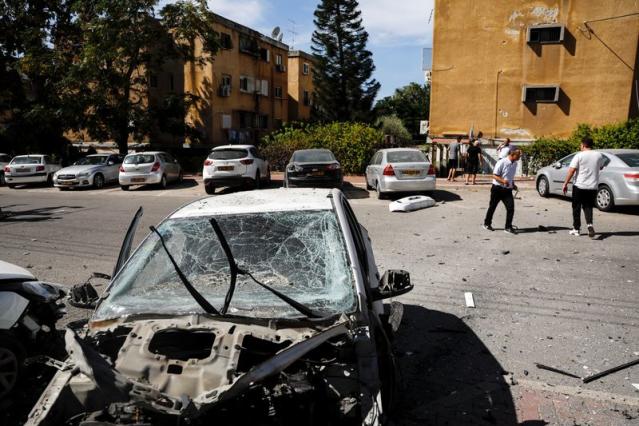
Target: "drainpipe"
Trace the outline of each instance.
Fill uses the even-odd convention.
[[[496,140],[497,136],[498,114],[498,104],[499,98],[498,100],[499,92],[499,83],[500,77],[503,72],[502,70],[498,70],[496,78],[496,84],[495,105],[494,127],[494,129],[493,141]]]

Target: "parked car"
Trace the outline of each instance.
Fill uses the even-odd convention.
[[[302,186],[319,187],[341,187],[343,183],[343,178],[341,166],[331,151],[326,149],[310,149],[306,150],[299,150],[294,152],[285,170],[284,185],[286,187]]]
[[[413,193],[417,192],[434,191],[436,187],[436,174],[432,164],[424,153],[418,149],[406,148],[381,149],[373,156],[370,163],[367,167],[365,176],[367,188],[376,190],[378,198],[382,199],[391,193],[409,192]]]
[[[105,424],[201,425],[210,424],[378,425],[396,396],[397,377],[391,339],[401,320],[402,309],[398,301],[384,307],[381,301],[411,291],[410,277],[406,271],[387,271],[380,280],[367,232],[357,220],[344,194],[338,190],[295,189],[234,193],[195,201],[174,212],[149,234],[129,258],[133,234],[142,214],[140,208],[129,228],[116,265],[113,280],[100,298],[96,297],[95,308],[87,326],[79,330],[68,329],[66,336],[69,368],[58,371],[30,413],[28,425],[77,425],[89,420]]]
[[[30,155],[22,155],[14,157],[7,166],[4,167],[4,174],[6,182],[9,188],[13,188],[17,185],[23,184],[44,183],[48,185],[53,185],[53,177],[54,173],[61,169],[61,165],[53,160],[49,155],[32,154]]]
[[[162,188],[166,188],[169,182],[181,182],[183,179],[183,172],[180,165],[176,159],[166,152],[145,152],[141,153],[130,154],[125,157],[122,164],[119,169],[119,183],[122,190],[128,190],[131,185],[140,185],[155,184]]]
[[[0,153],[0,186],[4,186],[6,183],[5,179],[4,170],[5,166],[7,166],[11,160],[11,158],[8,154]]]
[[[71,166],[63,168],[54,174],[54,186],[62,189],[78,187],[93,187],[100,190],[104,185],[109,183],[118,182],[119,168],[123,160],[123,156],[118,154],[96,154],[85,157],[79,160]]]
[[[0,260],[0,400],[12,392],[20,380],[24,368],[23,363],[25,358],[41,354],[45,348],[50,348],[57,337],[55,323],[65,314],[64,305],[59,301],[66,295],[58,286],[38,281],[29,271],[18,266]]]
[[[217,147],[213,149],[205,161],[203,168],[203,174],[205,189],[207,194],[214,194],[217,187],[224,187],[251,186],[255,188],[260,188],[263,181],[270,182],[271,177],[270,170],[270,166],[267,160],[262,157],[254,146],[250,145],[228,145]]]
[[[602,211],[612,211],[615,206],[632,205],[639,205],[639,150],[634,149],[611,149],[607,150],[596,150],[605,156],[605,165],[600,174],[599,187],[596,202],[598,209]],[[567,175],[570,163],[577,153],[573,153],[551,165],[540,169],[536,176],[536,186],[540,196],[547,197],[552,194],[557,195],[563,195],[563,184]],[[569,183],[567,195],[572,196],[572,183]]]

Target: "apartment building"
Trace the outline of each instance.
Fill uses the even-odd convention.
[[[579,122],[600,125],[621,121],[637,116],[639,100],[638,88],[639,8],[632,0],[502,0],[436,0],[435,5],[430,130],[432,137],[447,137],[481,131],[489,138],[510,138],[514,140],[528,141],[540,136],[567,137]]]
[[[313,70],[314,60],[313,56],[302,51],[290,51],[288,54],[288,85],[289,117],[289,121],[302,121],[311,119],[313,88]]]

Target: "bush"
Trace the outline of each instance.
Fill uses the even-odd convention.
[[[390,135],[395,138],[396,144],[403,145],[411,142],[412,136],[408,130],[407,130],[402,121],[397,115],[387,115],[379,118],[376,123],[376,126],[381,129],[382,133],[385,135]]]
[[[529,172],[534,174],[540,168],[547,166],[579,149],[579,145],[584,137],[591,137],[594,143],[594,147],[598,149],[639,149],[639,119],[632,119],[625,122],[606,125],[596,128],[586,124],[579,124],[568,139],[539,138],[531,145],[522,148],[528,160]]]
[[[349,174],[362,173],[375,151],[383,146],[383,135],[381,131],[362,123],[347,123],[333,122],[335,123],[308,125],[310,124],[296,124],[290,125],[264,138],[260,147],[263,154],[269,161],[272,169],[282,171],[285,167],[295,150],[303,149],[322,148],[331,150],[341,164],[344,172]]]

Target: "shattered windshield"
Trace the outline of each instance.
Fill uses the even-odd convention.
[[[356,301],[352,275],[343,238],[334,212],[330,210],[315,211],[293,211],[215,216],[227,239],[238,265],[253,274],[257,279],[323,315],[330,315],[353,311]],[[107,297],[95,312],[94,321],[141,313],[182,314],[203,312],[181,282],[162,247],[158,237],[153,233],[144,242],[114,281]],[[207,217],[167,219],[158,229],[180,268],[197,290],[216,308],[221,308],[230,282],[230,274],[228,262]],[[266,318],[300,317],[299,312],[283,301],[254,283],[246,276],[238,276],[237,286],[229,310],[232,315]]]

